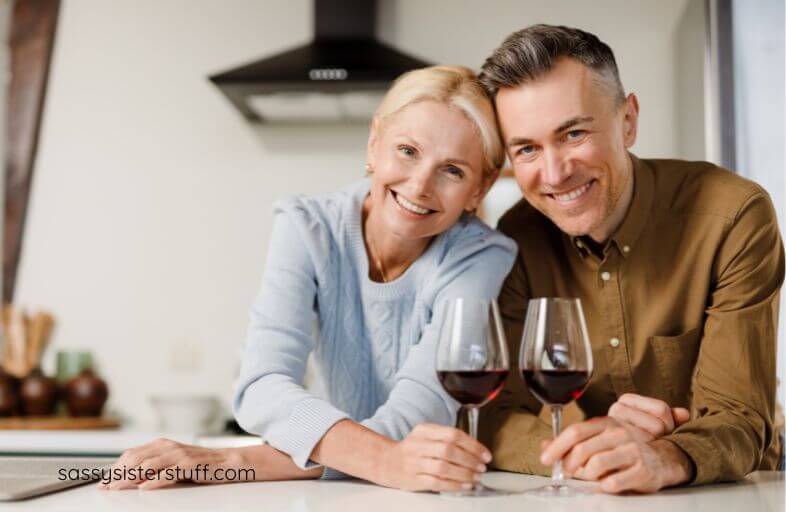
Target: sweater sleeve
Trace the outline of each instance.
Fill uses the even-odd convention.
[[[501,234],[489,229],[484,229],[481,236],[450,248],[448,255],[440,266],[434,282],[437,289],[434,298],[431,318],[425,327],[417,344],[411,348],[405,362],[396,376],[393,387],[387,401],[379,407],[372,417],[362,422],[366,427],[393,439],[402,440],[417,424],[427,422],[454,426],[459,404],[444,391],[436,375],[436,356],[442,311],[450,298],[465,296],[488,299],[496,299],[504,279],[513,264],[516,251],[515,243]]]
[[[348,417],[344,412],[307,392],[302,385],[308,357],[315,344],[312,329],[316,318],[315,305],[317,287],[315,266],[307,246],[318,234],[313,220],[309,225],[308,213],[296,208],[279,209],[275,215],[267,260],[260,290],[251,308],[250,323],[243,348],[240,373],[233,396],[233,412],[239,424],[247,431],[261,436],[267,443],[291,457],[297,466],[303,469],[314,466],[309,457],[317,443],[335,423]]]

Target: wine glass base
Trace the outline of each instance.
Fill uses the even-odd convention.
[[[524,494],[528,496],[543,498],[553,498],[564,497],[566,498],[590,495],[594,494],[590,491],[582,488],[564,484],[556,485],[550,484],[541,487],[525,491]]]
[[[489,488],[482,484],[477,484],[474,488],[460,491],[444,491],[440,492],[440,496],[453,498],[470,497],[494,497],[507,496],[513,494],[512,492]]]

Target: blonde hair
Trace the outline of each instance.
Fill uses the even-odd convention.
[[[420,101],[433,100],[458,108],[477,128],[483,145],[484,163],[483,178],[495,177],[504,162],[505,156],[492,103],[476,75],[471,69],[463,66],[433,66],[410,71],[398,77],[384,97],[375,115],[381,125],[387,118],[409,105]]]

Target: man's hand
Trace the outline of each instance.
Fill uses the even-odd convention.
[[[687,409],[679,407],[672,408],[666,402],[653,398],[631,393],[622,395],[609,409],[608,416],[637,429],[642,432],[641,439],[649,441],[671,433],[674,429],[690,419],[690,414]]]
[[[486,470],[486,465],[491,459],[491,454],[484,446],[467,434],[455,428],[433,424],[420,424],[403,440],[391,445],[382,458],[379,477],[375,481],[385,486],[412,491],[455,491],[472,488]]]
[[[549,465],[562,458],[562,468],[566,475],[588,480],[598,480],[602,492],[617,493],[628,491],[650,493],[666,487],[686,482],[691,478],[691,463],[687,456],[680,448],[666,440],[643,441],[626,425],[611,417],[600,417],[570,426],[545,447],[541,455],[541,463]]]

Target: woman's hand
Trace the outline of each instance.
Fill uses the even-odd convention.
[[[383,456],[378,483],[390,487],[413,491],[453,491],[471,488],[486,470],[486,463],[491,462],[491,454],[484,446],[467,434],[457,429],[433,424],[421,424],[414,428],[404,440],[394,443]]]
[[[154,489],[170,486],[179,481],[190,481],[200,483],[222,483],[226,477],[225,473],[230,469],[236,474],[242,465],[237,452],[230,449],[211,449],[185,444],[162,438],[144,445],[127,450],[121,456],[112,466],[110,474],[111,482],[104,481],[98,485],[100,489],[116,490],[133,488]],[[243,472],[244,477],[248,479],[248,472]]]
[[[213,484],[248,481],[319,478],[323,468],[306,471],[300,469],[295,466],[290,457],[267,445],[261,445],[238,448],[212,449],[180,443],[172,440],[162,438],[147,444],[125,451],[113,465],[110,473],[111,481],[103,481],[97,486],[101,489],[117,490],[135,488],[149,490],[167,487],[179,481],[188,481],[203,484]]]

